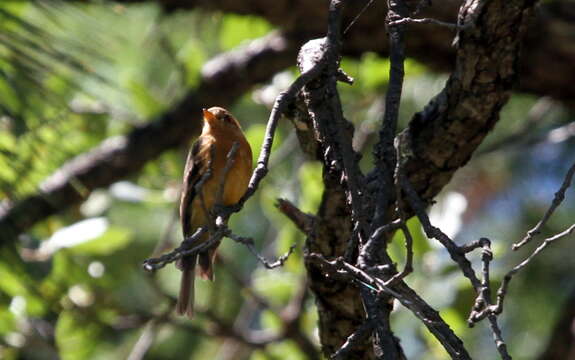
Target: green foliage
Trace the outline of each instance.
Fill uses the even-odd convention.
[[[261,37],[272,30],[271,25],[266,21],[256,17],[250,16],[242,16],[231,14],[223,16],[220,29],[220,42],[222,50],[229,50],[249,40]]]
[[[303,212],[316,212],[320,202],[323,190],[322,171],[321,165],[318,163],[313,163],[309,162],[302,165],[299,170],[299,178],[301,183],[306,185],[302,187],[302,194],[300,200],[299,207]]]
[[[90,358],[90,357],[96,349],[99,341],[100,330],[98,326],[93,323],[90,318],[85,318],[81,313],[73,311],[60,312],[56,326],[55,332],[56,343],[58,347],[60,356],[64,359]]]
[[[270,346],[267,354],[265,355],[258,351],[254,353],[253,358],[255,360],[266,360],[270,358],[278,359],[295,360],[304,360],[308,358],[305,354],[301,353],[300,349],[293,342],[289,341],[279,343]]]
[[[155,3],[123,6],[106,2],[4,2],[0,2],[0,200],[16,200],[37,191],[42,181],[71,158],[95,146],[108,137],[123,134],[167,110],[198,84],[203,64],[213,56],[271,32],[274,27],[262,19],[249,16],[192,11],[164,14]],[[133,176],[106,189],[98,189],[79,207],[51,218],[24,235],[16,248],[0,248],[0,359],[41,358],[43,353],[29,344],[43,344],[62,359],[94,359],[127,358],[152,318],[159,319],[148,354],[150,358],[214,358],[223,347],[221,337],[208,335],[210,319],[201,314],[192,321],[169,316],[179,285],[179,272],[172,264],[152,276],[141,271],[141,262],[150,256],[161,239],[168,250],[182,241],[176,211],[185,151],[168,151]],[[322,165],[306,158],[299,150],[291,125],[281,123],[272,149],[271,170],[255,196],[231,220],[231,227],[239,234],[254,238],[257,249],[269,259],[284,254],[294,243],[298,246],[283,268],[266,271],[246,248],[228,240],[222,242],[215,283],[196,281],[197,308],[211,310],[227,324],[241,324],[238,314],[249,317],[249,329],[282,331],[279,312],[297,292],[305,274],[302,233],[274,206],[278,197],[289,199],[303,211],[315,214],[322,200]],[[463,225],[453,235],[460,244],[486,235],[492,238],[495,257],[493,283],[523,257],[509,255],[509,244],[540,218],[565,167],[572,144],[556,145],[565,152],[541,147],[549,130],[569,122],[564,110],[553,106],[543,121],[531,124],[534,133],[512,151],[497,151],[497,144],[522,130],[529,109],[539,100],[518,93],[502,111],[502,120],[481,151],[437,199],[440,206],[450,192],[459,192],[467,199],[465,214],[447,211],[446,220],[460,220]],[[558,314],[574,266],[571,245],[560,245],[543,256],[512,283],[513,306],[508,306],[502,321],[518,359],[528,359],[543,347],[542,339],[550,330],[552,321]],[[474,299],[473,291],[436,240],[427,240],[415,218],[407,222],[413,238],[415,272],[405,280],[438,310],[450,325],[481,358],[494,358],[491,336],[480,326],[469,330],[464,323]],[[388,82],[389,60],[370,52],[358,59],[344,58],[341,67],[355,79],[354,86],[339,85],[346,116],[365,138],[358,146],[363,149],[362,169],[372,168],[371,150],[381,121],[382,98]],[[406,61],[400,127],[404,126],[444,84],[446,76],[434,73],[410,58]],[[443,359],[447,356],[430,334],[408,311],[398,305],[392,320],[412,359]],[[230,109],[240,119],[257,161],[269,111],[248,93]],[[306,359],[294,342],[285,341],[252,351],[250,359]],[[301,321],[305,335],[317,342],[317,310],[312,297],[306,301]],[[388,246],[393,259],[401,270],[405,263],[405,236],[398,231]],[[567,205],[550,222],[544,233],[552,235],[572,220],[573,205]],[[238,285],[238,279],[250,283],[253,291],[272,305],[272,309],[253,306],[253,295]],[[48,327],[47,335],[32,333],[28,324],[40,322]],[[475,267],[479,270],[479,257],[471,257]],[[533,148],[525,162],[526,145]]]
[[[161,20],[158,8],[152,5],[132,6],[128,8],[109,5],[84,5],[53,2],[14,5],[12,3],[0,6],[0,30],[0,64],[4,65],[0,74],[0,112],[0,129],[8,130],[0,134],[0,198],[17,198],[34,191],[38,184],[68,159],[92,147],[108,136],[126,132],[134,123],[150,119],[173,103],[183,95],[188,86],[197,83],[200,68],[207,57],[220,49],[212,49],[202,41],[207,28],[212,27],[214,23],[199,24],[191,36],[171,31],[185,23],[196,22],[199,15],[194,13]],[[142,27],[141,24],[153,24],[159,21],[159,26]],[[52,156],[40,159],[39,155],[47,152]]]

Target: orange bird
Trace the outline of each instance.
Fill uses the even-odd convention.
[[[240,124],[226,109],[219,107],[213,107],[208,109],[203,109],[203,119],[204,123],[201,135],[192,146],[187,158],[183,180],[183,189],[180,202],[180,216],[184,238],[191,236],[199,227],[206,226],[210,218],[210,213],[216,204],[221,185],[223,181],[222,205],[232,205],[237,203],[244,194],[248,186],[252,170],[252,150],[243,133]],[[213,264],[217,245],[211,248],[190,256],[183,257],[177,265],[182,272],[180,291],[177,306],[177,313],[181,315],[185,314],[189,317],[193,317],[195,268],[197,261],[199,269],[199,276],[213,281]],[[227,156],[236,141],[238,145],[233,164],[226,175],[224,170],[227,162]],[[194,187],[203,177],[211,166],[211,174],[201,187],[201,197]],[[209,234],[205,233],[194,244],[198,244],[209,239]]]

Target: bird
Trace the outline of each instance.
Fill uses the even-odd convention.
[[[222,205],[227,206],[236,204],[246,192],[250,180],[252,169],[252,151],[249,143],[245,137],[239,122],[229,111],[221,107],[212,107],[203,111],[203,126],[201,134],[192,146],[188,154],[184,171],[182,192],[180,200],[180,217],[183,236],[187,238],[195,233],[199,227],[207,226],[211,213],[216,205]],[[214,260],[218,244],[212,247],[195,254],[184,256],[177,262],[177,266],[182,272],[180,288],[176,311],[180,315],[186,315],[192,319],[194,312],[194,287],[196,262],[198,266],[198,276],[204,279],[214,281]],[[225,171],[228,155],[235,143],[239,144],[235,152],[234,159],[229,171]],[[209,234],[205,233],[194,242],[194,246],[209,239]],[[199,191],[195,188],[199,181],[204,181]],[[223,191],[218,199],[218,193],[221,189],[223,183]],[[222,204],[215,204],[218,200],[222,200]]]

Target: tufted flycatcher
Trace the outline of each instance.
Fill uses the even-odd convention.
[[[223,182],[222,204],[227,206],[236,204],[244,194],[248,186],[252,170],[252,150],[243,133],[239,121],[225,109],[220,107],[203,108],[203,128],[200,137],[196,140],[188,154],[184,172],[182,193],[180,201],[180,216],[183,234],[184,238],[191,236],[199,227],[206,226],[218,198],[218,193]],[[195,268],[197,262],[200,278],[214,280],[213,265],[218,243],[214,247],[180,259],[177,265],[182,272],[180,291],[176,310],[179,315],[185,314],[189,317],[193,317]],[[226,175],[224,170],[226,166],[228,154],[236,141],[238,145],[232,165]],[[202,196],[198,194],[195,186],[209,169],[211,166],[211,174],[201,187]],[[209,239],[209,233],[204,233],[194,244],[198,244]]]

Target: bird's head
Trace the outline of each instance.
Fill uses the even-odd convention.
[[[241,131],[241,127],[238,121],[230,112],[225,109],[221,107],[212,107],[208,109],[203,109],[203,114],[204,124],[207,124],[210,128],[214,130],[231,131]]]

